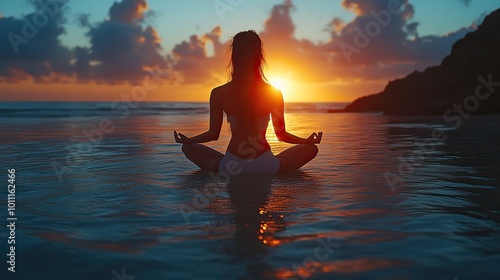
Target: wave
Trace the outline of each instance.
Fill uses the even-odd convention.
[[[132,115],[186,115],[209,114],[209,103],[163,102],[165,103],[155,102],[133,103],[134,104],[105,102],[0,102],[0,118],[20,118],[24,117],[29,118],[58,118],[81,117],[108,116],[123,114],[124,110],[129,110]],[[347,103],[286,103],[285,108],[285,112],[294,112],[321,113],[333,109],[342,109]]]

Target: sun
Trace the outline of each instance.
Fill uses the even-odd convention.
[[[294,83],[290,78],[283,76],[272,76],[268,78],[269,83],[273,86],[281,91],[285,100],[289,101],[294,99],[294,92],[293,94],[294,88]]]
[[[276,77],[270,79],[270,84],[276,88],[282,91],[287,91],[289,84],[289,80],[286,79],[282,77]]]

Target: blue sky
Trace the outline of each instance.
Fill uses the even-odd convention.
[[[273,6],[283,2],[279,0],[243,0],[230,11],[223,13],[223,20],[220,19],[214,7],[214,0],[184,0],[180,1],[148,0],[150,10],[154,11],[155,16],[149,19],[149,23],[156,27],[160,36],[163,40],[162,44],[165,52],[170,51],[175,45],[193,34],[204,34],[219,25],[228,37],[242,30],[254,29],[260,32],[263,28],[263,23],[268,17]],[[441,0],[437,1],[419,0],[411,1],[415,8],[415,15],[413,20],[419,22],[419,36],[440,35],[448,33],[469,25],[483,14],[488,13],[500,7],[498,1],[488,0],[472,0],[467,4],[461,0]],[[342,0],[296,0],[292,2],[296,7],[292,14],[293,19],[296,26],[296,37],[300,39],[308,39],[314,41],[325,41],[329,40],[329,34],[324,29],[334,16],[349,21],[356,17],[353,13],[344,9],[341,4]],[[75,19],[78,14],[90,14],[90,22],[99,22],[108,17],[108,9],[117,0],[88,0],[82,1],[70,0],[67,13],[66,33],[62,37],[63,44],[70,47],[79,46],[89,46],[89,40],[85,35],[86,29],[78,26]],[[18,1],[0,1],[0,12],[6,17],[12,16],[18,17],[33,11],[32,5],[26,0]],[[228,0],[220,0],[227,4]]]
[[[0,100],[114,100],[127,86],[139,83],[149,70],[157,69],[166,82],[149,95],[149,100],[204,101],[211,88],[227,81],[226,67],[228,59],[225,53],[230,37],[243,30],[255,29],[263,39],[268,65],[266,75],[271,83],[283,85],[288,101],[351,101],[358,97],[379,92],[392,80],[440,63],[449,53],[454,43],[476,28],[473,24],[500,7],[499,1],[475,0],[195,0],[164,1],[160,0],[69,0],[62,11],[49,20],[36,36],[18,44],[18,51],[14,49],[10,33],[21,34],[24,21],[35,16],[34,0],[0,1]],[[365,47],[356,46],[357,30],[365,30],[374,19],[372,12],[387,11],[387,5],[393,1],[400,3],[400,12],[392,15],[387,26],[380,27]],[[77,19],[83,16],[88,20],[86,25]],[[216,10],[224,4],[227,11]]]

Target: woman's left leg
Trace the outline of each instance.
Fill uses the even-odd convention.
[[[318,148],[316,145],[308,144],[298,144],[283,151],[275,156],[280,160],[280,164],[279,173],[287,173],[292,172],[297,170],[310,161],[315,158],[318,152]]]
[[[201,144],[182,144],[182,150],[185,156],[203,170],[207,171],[211,171],[218,172],[218,164],[220,160],[224,155],[221,153],[213,149],[208,147]]]

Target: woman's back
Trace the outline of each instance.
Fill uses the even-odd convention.
[[[246,159],[257,156],[269,150],[270,148],[265,136],[272,109],[277,107],[281,94],[278,90],[261,80],[253,83],[245,85],[232,81],[216,89],[215,94],[221,95],[219,99],[222,103],[222,107],[227,116],[231,129],[232,136],[227,150],[233,154]]]

